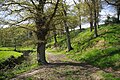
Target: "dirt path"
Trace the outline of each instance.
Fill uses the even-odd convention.
[[[73,61],[67,58],[65,55],[61,54],[57,54],[47,53],[48,55],[48,61],[51,63],[48,65],[40,66],[38,69],[23,73],[24,74],[19,75],[15,78],[11,79],[12,80],[27,80],[25,79],[30,80],[100,80],[102,79],[102,75],[101,77],[100,73],[104,72],[98,68],[94,67],[90,65],[79,63]]]

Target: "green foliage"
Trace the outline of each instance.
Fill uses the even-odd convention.
[[[104,76],[105,80],[120,80],[120,78],[114,76],[113,74],[109,73],[103,73],[102,75]]]
[[[0,51],[0,63],[4,61],[12,56],[14,56],[16,58],[22,55],[23,54],[18,52],[12,51]]]
[[[35,39],[33,35],[35,34],[31,34],[33,33],[28,30],[18,27],[10,27],[8,28],[0,28],[0,35],[1,33],[0,37],[1,41],[0,42],[0,46],[3,47],[13,47],[17,46],[18,47],[25,46],[25,47],[30,45],[34,45],[35,41]]]

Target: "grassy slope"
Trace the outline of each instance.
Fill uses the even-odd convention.
[[[120,70],[120,33],[119,35],[120,31],[120,25],[110,25],[108,26],[102,26],[98,31],[99,37],[95,38],[93,36],[93,31],[92,33],[87,30],[83,32],[78,34],[77,36],[72,39],[72,45],[74,48],[74,50],[69,52],[70,56],[70,58],[74,59],[75,60],[83,62],[87,62],[94,65],[102,68],[111,67],[116,69],[119,68]]]
[[[62,39],[58,37],[58,44],[60,44],[60,46],[55,50],[51,50],[49,47],[48,50],[56,53],[64,53],[68,55],[68,57],[74,60],[81,62],[85,62],[93,65],[97,67],[99,67],[103,69],[112,67],[112,68],[116,70],[120,70],[120,24],[112,24],[114,25],[100,26],[99,30],[98,28],[98,32],[99,36],[96,38],[92,37],[94,36],[94,31],[92,32],[89,31],[89,29],[82,31],[84,32],[78,33],[78,30],[76,33],[72,32],[71,33],[71,37],[72,37],[71,39],[72,45],[74,49],[75,50],[69,51],[71,52],[66,52],[66,46],[64,44],[62,47],[62,43],[63,44],[67,43],[64,41],[65,39],[64,35]],[[115,79],[114,79],[113,74],[107,74],[102,73],[106,79],[106,80],[110,80],[107,78],[110,78],[112,80],[117,80]],[[49,46],[52,45],[53,41],[52,43],[48,44]]]
[[[120,66],[120,37],[119,32],[120,34],[120,25],[116,24],[113,25],[103,26],[100,27],[98,31],[99,37],[95,38],[94,37],[94,31],[92,32],[88,31],[90,30],[88,29],[80,33],[76,34],[76,37],[74,32],[71,33],[72,40],[71,38],[72,47],[75,49],[71,51],[66,53],[71,58],[78,61],[83,62],[87,62],[99,67],[103,68],[107,67],[111,67],[116,68]],[[60,45],[60,48],[58,48],[58,50],[63,52],[64,54],[65,52],[66,46],[64,45],[62,46]],[[59,42],[58,44],[66,44],[65,43],[65,41],[63,42],[60,37],[60,41],[58,37]],[[65,40],[65,38],[62,39]],[[61,48],[62,47],[62,50]]]

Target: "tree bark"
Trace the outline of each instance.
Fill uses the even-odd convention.
[[[117,20],[119,24],[120,21],[120,6],[117,6]]]
[[[57,36],[56,38],[57,35],[55,30],[53,31],[54,39],[54,47],[57,47]]]
[[[82,32],[81,21],[81,16],[79,16],[79,20],[80,24],[79,23],[80,32]]]
[[[67,25],[66,21],[64,21],[64,23],[66,34],[67,41],[68,51],[72,50],[73,49],[71,45],[70,35],[69,28]]]
[[[70,35],[69,28],[67,24],[67,20],[65,18],[63,21],[66,33],[67,43],[68,51],[72,50],[73,49],[71,45]],[[62,3],[63,13],[64,17],[67,17],[67,13],[65,8]]]
[[[93,25],[93,14],[91,9],[90,14],[90,30],[92,33]]]
[[[41,42],[37,44],[37,59],[39,64],[48,64],[46,60],[45,53],[45,47],[46,43],[42,42]]]
[[[94,37],[97,37],[98,36],[97,31],[97,13],[96,8],[96,4],[95,0],[93,0],[94,10]]]
[[[93,27],[93,22],[90,22],[90,30],[92,33]]]
[[[37,59],[39,64],[48,64],[46,60],[45,53],[46,39],[45,38],[47,34],[47,30],[43,29],[37,33],[37,37],[38,41],[37,46]]]

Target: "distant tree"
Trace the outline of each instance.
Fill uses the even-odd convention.
[[[63,15],[64,17],[63,22],[65,29],[67,39],[67,43],[68,51],[72,50],[73,49],[71,45],[71,42],[69,29],[67,21],[67,8],[65,7],[67,7],[65,3],[67,2],[63,1],[62,7],[63,11]]]
[[[120,22],[120,0],[104,0],[109,4],[115,6],[117,11],[117,21]]]
[[[77,12],[79,13],[77,13],[79,18],[79,22],[77,23],[79,23],[80,33],[82,30],[82,26],[81,25],[82,21],[81,16],[82,18],[82,14],[81,10],[82,12],[81,4],[82,6],[81,0],[77,0],[80,2],[78,3],[74,0],[72,1],[74,2],[76,9],[77,7]]]
[[[93,29],[93,23],[94,21],[93,16],[94,18],[93,13],[93,6],[91,0],[85,0],[85,4],[86,3],[88,7],[88,12],[89,10],[88,14],[89,12],[89,19],[90,27],[90,31],[94,30]]]
[[[98,35],[97,29],[98,23],[98,14],[99,14],[98,10],[99,0],[91,0],[93,5],[93,9],[94,17],[94,37],[97,37]]]

